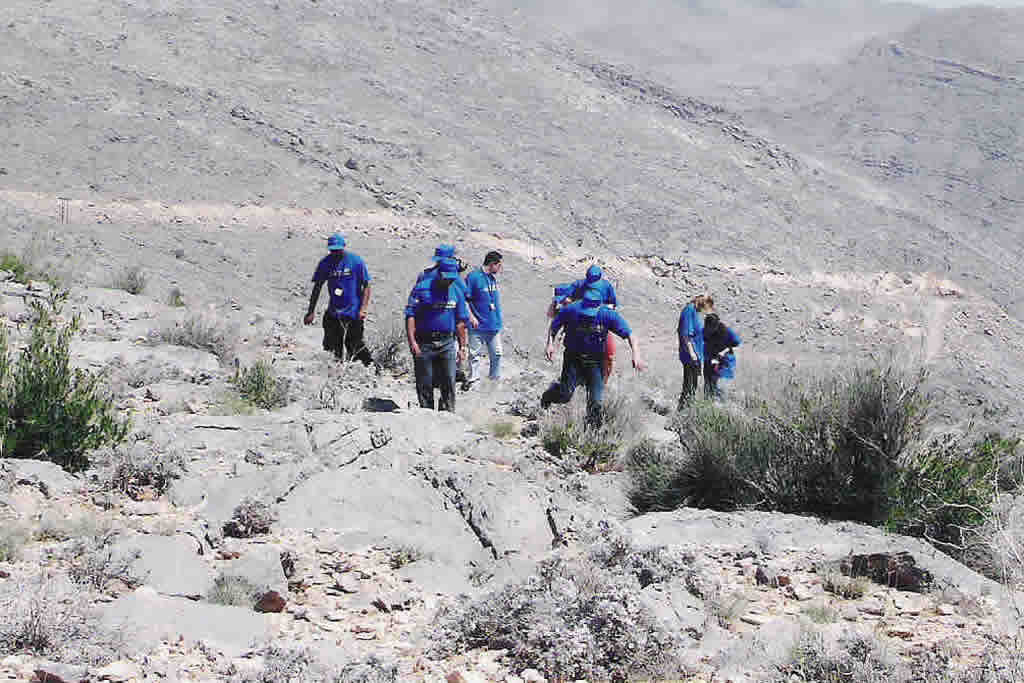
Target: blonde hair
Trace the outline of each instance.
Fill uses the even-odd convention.
[[[695,308],[699,311],[705,308],[709,310],[714,308],[714,300],[712,295],[708,293],[695,296],[691,301]]]

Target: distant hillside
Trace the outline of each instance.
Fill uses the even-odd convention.
[[[1019,286],[1024,245],[1024,138],[1020,130],[1020,116],[1024,108],[1024,11],[974,8],[946,12],[928,17],[904,33],[870,41],[853,60],[833,69],[819,69],[816,79],[808,79],[807,99],[795,107],[780,106],[766,124],[795,146],[811,152],[846,161],[855,172],[868,174],[903,196],[935,211],[940,218],[936,228],[949,235],[946,271],[991,291],[994,297],[1019,315],[1024,308],[1024,297]],[[991,270],[981,265],[988,259]]]

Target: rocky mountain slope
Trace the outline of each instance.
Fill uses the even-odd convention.
[[[75,477],[40,462],[1,460],[0,513],[12,553],[0,556],[0,597],[6,614],[37,614],[58,637],[47,655],[0,656],[0,669],[11,678],[46,680],[327,680],[329,670],[341,680],[539,680],[514,649],[489,651],[468,641],[441,652],[438,633],[475,600],[494,628],[512,623],[516,596],[550,591],[539,625],[567,622],[590,591],[607,592],[640,634],[672,634],[665,648],[692,680],[739,680],[776,674],[815,623],[833,649],[871,634],[886,651],[868,653],[892,670],[924,662],[938,671],[973,669],[1016,646],[1018,598],[923,543],[857,525],[759,513],[720,514],[690,510],[634,516],[622,472],[572,473],[540,445],[534,405],[556,370],[541,360],[549,285],[576,277],[593,260],[605,267],[652,368],[641,378],[622,367],[612,381],[612,394],[642,399],[637,435],[669,440],[664,413],[679,389],[674,326],[682,302],[707,288],[744,340],[735,397],[773,390],[783,379],[872,358],[925,365],[938,398],[937,427],[976,421],[1019,430],[1024,341],[1016,296],[1017,42],[1018,12],[935,13],[911,6],[864,3],[648,3],[621,20],[610,8],[453,2],[246,0],[144,3],[12,0],[0,36],[0,246],[38,267],[30,285],[3,274],[0,320],[19,346],[48,276],[72,287],[68,311],[82,313],[85,332],[72,348],[77,365],[103,372],[134,429],[128,444]],[[401,360],[379,374],[332,361],[319,350],[319,329],[301,325],[310,274],[328,233],[342,230],[375,276],[369,335],[378,344],[399,327],[407,289],[438,241],[454,242],[471,262],[493,247],[507,254],[502,286],[508,380],[461,395],[456,416],[419,410]],[[844,577],[850,555],[904,552],[929,573],[928,587]],[[262,359],[289,385],[286,405],[264,412],[239,401],[232,378]],[[551,653],[594,652],[588,631],[545,626]],[[162,332],[191,321],[217,335],[199,350]],[[121,281],[133,269],[147,280],[141,295],[125,293]]]

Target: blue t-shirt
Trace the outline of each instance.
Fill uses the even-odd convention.
[[[312,278],[313,283],[326,281],[330,297],[330,301],[327,313],[331,317],[338,318],[357,319],[361,307],[363,290],[371,279],[364,261],[357,255],[351,252],[345,251],[341,255],[329,254],[320,261]]]
[[[454,333],[458,321],[468,322],[469,314],[463,288],[458,286],[458,278],[454,279],[445,293],[434,286],[438,278],[436,274],[419,280],[410,293],[405,312],[406,318],[415,317],[417,332],[435,332]]]
[[[704,327],[703,320],[691,301],[684,307],[681,313],[678,326],[679,350],[679,360],[686,364],[702,364],[704,359],[704,338],[703,333]],[[687,340],[691,341],[698,356],[695,360],[690,357]]]
[[[577,301],[582,300],[584,292],[589,289],[597,290],[602,295],[602,304],[614,306],[617,306],[617,300],[614,288],[610,282],[604,279],[599,280],[589,285],[584,278],[572,283],[572,289],[569,295],[573,300]]]
[[[476,329],[483,332],[496,332],[501,330],[503,324],[499,293],[496,278],[480,269],[471,272],[466,278],[467,302],[471,310],[479,321],[479,325]]]
[[[567,351],[592,354],[605,354],[607,332],[612,332],[623,338],[628,338],[631,334],[631,329],[623,317],[614,310],[601,306],[595,315],[582,315],[583,303],[579,301],[566,306],[558,312],[551,324],[551,334],[552,338],[563,326],[566,331],[564,344]]]

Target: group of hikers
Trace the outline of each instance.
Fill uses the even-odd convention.
[[[454,411],[460,363],[465,365],[461,389],[468,390],[481,378],[484,352],[489,358],[489,380],[501,379],[503,319],[497,277],[502,271],[502,253],[487,251],[481,266],[462,276],[467,267],[452,245],[442,244],[436,248],[430,266],[417,275],[405,308],[405,336],[413,358],[417,397],[420,407],[435,409],[435,390],[440,394],[436,409]],[[616,291],[598,265],[591,265],[581,280],[554,287],[554,296],[548,308],[549,325],[545,355],[553,363],[559,334],[564,334],[562,374],[541,394],[541,407],[570,401],[577,387],[583,384],[587,393],[587,424],[595,427],[601,425],[603,389],[614,368],[616,349],[614,335],[626,340],[630,348],[633,367],[641,372],[646,368],[630,326],[617,309]],[[312,325],[321,289],[326,282],[330,300],[323,316],[323,348],[341,358],[352,358],[370,366],[374,361],[365,341],[364,323],[370,299],[371,278],[363,258],[346,249],[345,237],[336,233],[327,238],[328,253],[318,264],[312,278],[313,286],[304,323]],[[679,359],[683,367],[683,382],[679,402],[680,409],[693,400],[702,376],[706,398],[721,399],[720,381],[734,378],[739,337],[715,315],[712,295],[700,294],[683,306],[678,323]]]

